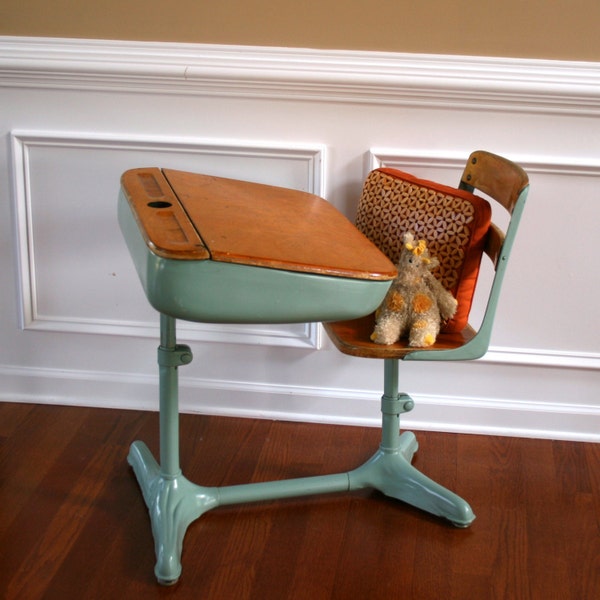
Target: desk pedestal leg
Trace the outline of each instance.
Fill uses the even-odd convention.
[[[145,444],[139,441],[132,444],[128,458],[140,485],[144,499],[149,511],[155,546],[156,559],[155,574],[160,584],[167,585],[175,584],[181,573],[181,556],[184,536],[190,524],[207,511],[217,505],[217,495],[209,488],[203,488],[190,482],[181,474],[175,477],[168,477],[162,474],[159,466]]]
[[[181,572],[181,555],[183,540],[188,526],[204,512],[216,505],[216,497],[206,488],[202,488],[191,483],[182,475],[179,464],[179,435],[178,368],[192,361],[192,351],[186,346],[176,344],[175,319],[161,314],[161,341],[158,352],[160,387],[160,466],[144,443],[138,441],[132,444],[128,458],[140,485],[150,516],[157,560],[155,574],[160,583],[171,584],[176,582]]]

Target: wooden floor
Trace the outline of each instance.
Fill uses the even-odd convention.
[[[141,438],[156,452],[158,415],[144,412],[11,404],[0,404],[0,599],[145,599],[169,597],[180,599],[377,599],[382,598],[486,600],[491,599],[589,600],[600,598],[600,445],[550,441],[417,432],[420,448],[413,464],[469,500],[478,518],[469,529],[458,529],[373,491],[214,509],[193,524],[185,537],[182,577],[177,585],[166,589],[155,584],[153,544],[146,508],[126,459],[129,442]],[[182,415],[182,466],[189,479],[209,486],[350,470],[370,456],[378,444],[378,431],[370,429]]]

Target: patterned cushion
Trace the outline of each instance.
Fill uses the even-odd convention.
[[[371,172],[365,182],[357,213],[356,226],[396,264],[399,258],[403,232],[412,231],[417,238],[426,240],[432,256],[436,256],[441,264],[433,273],[458,301],[456,316],[442,327],[442,331],[449,332],[461,331],[467,324],[487,233],[491,218],[491,207],[487,201],[471,193],[417,178],[396,169],[380,168]]]

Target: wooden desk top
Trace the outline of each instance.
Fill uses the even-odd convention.
[[[122,175],[121,184],[145,241],[152,252],[161,257],[179,260],[210,260],[293,271],[369,280],[391,280],[397,275],[395,267],[352,223],[327,201],[315,195],[290,189],[167,169],[143,168],[128,171]]]

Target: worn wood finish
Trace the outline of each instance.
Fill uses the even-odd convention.
[[[396,274],[395,266],[331,204],[316,195],[290,189],[167,169],[136,169],[123,174],[122,183],[145,238],[152,251],[167,258],[200,260],[209,258],[216,261],[355,279],[378,280],[392,280]]]
[[[394,277],[396,272],[391,262],[334,207],[324,199],[309,193],[280,187],[164,169],[164,173],[209,249],[213,260],[328,275],[364,279],[389,279]]]
[[[364,317],[352,320],[324,323],[325,330],[336,347],[342,352],[349,355],[364,358],[384,359],[389,358],[401,359],[411,353],[422,349],[409,347],[407,339],[402,339],[395,343],[388,345],[377,344],[369,340],[375,326],[375,315],[373,313]],[[449,350],[461,347],[474,337],[475,331],[468,325],[463,331],[454,333],[442,333],[438,334],[436,341],[433,345],[426,350]]]
[[[600,445],[555,441],[418,432],[420,447],[414,463],[429,475],[468,498],[478,517],[469,530],[456,529],[422,512],[368,491],[215,509],[200,518],[188,531],[183,556],[184,574],[175,588],[159,588],[153,575],[154,553],[147,511],[126,460],[129,442],[142,437],[157,452],[158,414],[145,412],[0,403],[0,597],[10,600],[67,599],[190,598],[252,600],[380,598],[579,600],[600,597]],[[181,415],[182,466],[190,479],[216,485],[334,472],[356,466],[371,454],[380,437],[377,429]]]
[[[468,189],[475,188],[483,192],[504,206],[508,212],[512,213],[520,193],[529,183],[528,175],[521,167],[502,157],[485,151],[476,151],[471,154],[461,177],[461,187]]]
[[[205,260],[210,258],[209,252],[178,199],[158,168],[128,170],[121,176],[121,186],[146,243],[152,252],[164,258],[187,260]]]
[[[490,259],[494,268],[497,268],[500,255],[505,238],[505,234],[499,227],[492,222],[489,229],[487,236],[485,249],[485,253]]]

